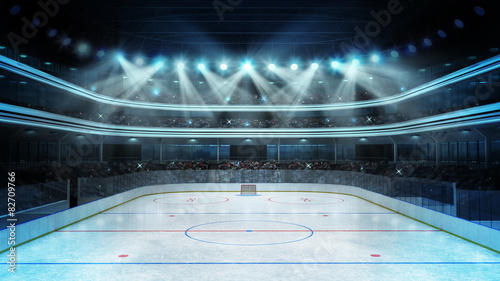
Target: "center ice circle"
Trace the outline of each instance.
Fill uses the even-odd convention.
[[[197,241],[215,244],[241,246],[263,246],[293,243],[309,238],[314,234],[313,230],[305,226],[297,224],[277,221],[255,220],[235,220],[233,221],[224,221],[207,223],[198,225],[189,228],[184,232],[187,237]]]

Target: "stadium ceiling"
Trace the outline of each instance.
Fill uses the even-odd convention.
[[[389,124],[368,126],[321,128],[238,128],[222,130],[218,128],[180,128],[146,127],[129,126],[100,123],[17,106],[4,104],[0,104],[0,122],[7,124],[18,126],[19,128],[26,127],[42,128],[50,130],[76,133],[126,137],[171,138],[247,138],[251,135],[255,138],[302,138],[306,136],[310,138],[322,138],[371,137],[392,136],[431,132],[462,128],[472,128],[486,126],[497,126],[500,121],[499,103],[495,103],[443,114]]]
[[[474,1],[384,0],[299,1],[293,0],[186,0],[182,1],[124,0],[54,0],[26,1],[4,0],[1,4],[1,44],[18,48],[21,52],[56,62],[78,66],[94,63],[99,60],[97,53],[102,50],[101,55],[118,51],[131,56],[140,54],[152,58],[157,56],[180,57],[195,60],[201,57],[218,59],[224,57],[238,59],[253,57],[271,58],[285,61],[297,57],[308,59],[342,58],[353,53],[367,56],[374,52],[389,52],[396,49],[403,54],[400,58],[408,65],[418,67],[461,57],[475,56],[481,52],[494,50],[500,46],[498,36],[493,35],[500,18],[494,1],[478,0]]]
[[[64,90],[72,94],[102,103],[120,106],[160,110],[183,111],[183,110],[213,112],[276,112],[319,111],[348,110],[370,107],[388,105],[398,103],[429,94],[434,90],[476,77],[500,68],[500,55],[493,57],[460,70],[392,96],[371,100],[351,102],[345,102],[334,104],[302,105],[233,105],[229,106],[225,105],[182,105],[128,100],[115,98],[99,94],[68,82],[10,59],[2,57],[0,57],[0,68],[24,78]]]

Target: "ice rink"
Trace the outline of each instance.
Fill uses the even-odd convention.
[[[235,192],[185,192],[143,196],[39,238],[18,247],[17,274],[11,274],[6,270],[0,271],[0,280],[256,280],[500,280],[500,254],[357,197],[343,194],[329,193],[262,192],[257,196],[240,196]]]

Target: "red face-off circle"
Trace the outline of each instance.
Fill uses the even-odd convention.
[[[230,200],[229,198],[218,196],[192,196],[185,195],[181,196],[170,196],[157,198],[152,201],[159,204],[176,205],[202,205],[211,204],[224,203]]]
[[[324,196],[313,195],[309,196],[300,196],[292,195],[290,196],[284,196],[274,197],[267,199],[271,202],[284,204],[305,205],[326,205],[343,203],[344,199],[336,197]]]

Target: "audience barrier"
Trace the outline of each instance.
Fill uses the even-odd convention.
[[[314,170],[186,170],[182,171],[173,170],[171,171],[156,171],[144,172],[106,178],[79,178],[79,204],[85,203],[133,189],[137,187],[153,185],[189,183],[284,183],[331,184],[359,187],[386,196],[449,215],[465,219],[491,228],[500,229],[500,209],[494,207],[500,205],[500,191],[492,190],[485,191],[456,189],[455,183],[415,178],[395,178],[356,172],[332,170],[328,171]],[[307,184],[303,190],[308,190]]]
[[[68,181],[55,181],[53,182],[28,184],[15,187],[14,197],[15,201],[15,209],[16,213],[23,212],[61,201],[65,201],[69,200],[68,193]],[[7,205],[7,200],[3,200],[0,203],[0,216],[6,215],[8,210]],[[3,198],[7,198],[7,188],[2,189]]]
[[[64,181],[50,182],[16,186],[14,190],[9,194],[14,196],[8,196],[8,188],[0,189],[0,193],[5,200],[0,201],[0,229],[4,229],[10,226],[10,223],[14,221],[17,225],[26,222],[61,211],[68,209],[70,206],[70,187],[69,180]],[[7,197],[14,200],[8,202]]]
[[[343,175],[330,171],[303,171],[303,183],[291,183],[286,181],[293,178],[298,182],[301,177],[293,177],[291,173],[296,173],[301,171],[280,172],[276,171],[251,171],[243,173],[231,171],[229,179],[235,179],[244,175],[246,180],[258,175],[268,178],[281,179],[281,183],[257,183],[257,193],[267,191],[334,192],[356,196],[454,234],[480,244],[498,252],[500,249],[499,230],[492,227],[492,223],[498,220],[498,210],[492,208],[498,204],[499,194],[492,191],[484,193],[474,191],[456,190],[451,183],[417,180],[410,184],[413,179],[408,178],[396,181],[382,176],[372,176],[360,173],[348,172]],[[157,171],[131,177],[117,177],[106,179],[80,179],[80,192],[84,195],[93,195],[95,198],[83,197],[79,199],[98,199],[100,195],[111,195],[61,212],[16,225],[16,245],[23,243],[126,202],[145,195],[170,192],[207,191],[234,192],[236,196],[240,189],[240,183],[216,183],[219,175],[215,170],[201,171]],[[442,212],[449,212],[454,208],[460,214],[467,214],[472,222]],[[0,229],[0,241],[7,241],[9,229]],[[330,181],[335,182],[350,181],[348,185],[326,183]],[[453,207],[449,204],[452,192],[455,203]],[[324,180],[323,184],[313,183],[315,179]],[[477,204],[481,204],[484,209],[477,209]],[[0,250],[7,251],[6,243]],[[366,184],[366,188],[358,187],[362,184]],[[485,208],[488,202],[491,208]],[[437,206],[437,211],[430,209]],[[464,203],[459,200],[470,200]],[[197,172],[199,177],[193,177]],[[95,190],[105,190],[99,193]],[[381,194],[386,192],[389,196]],[[224,172],[225,177],[228,173]]]

